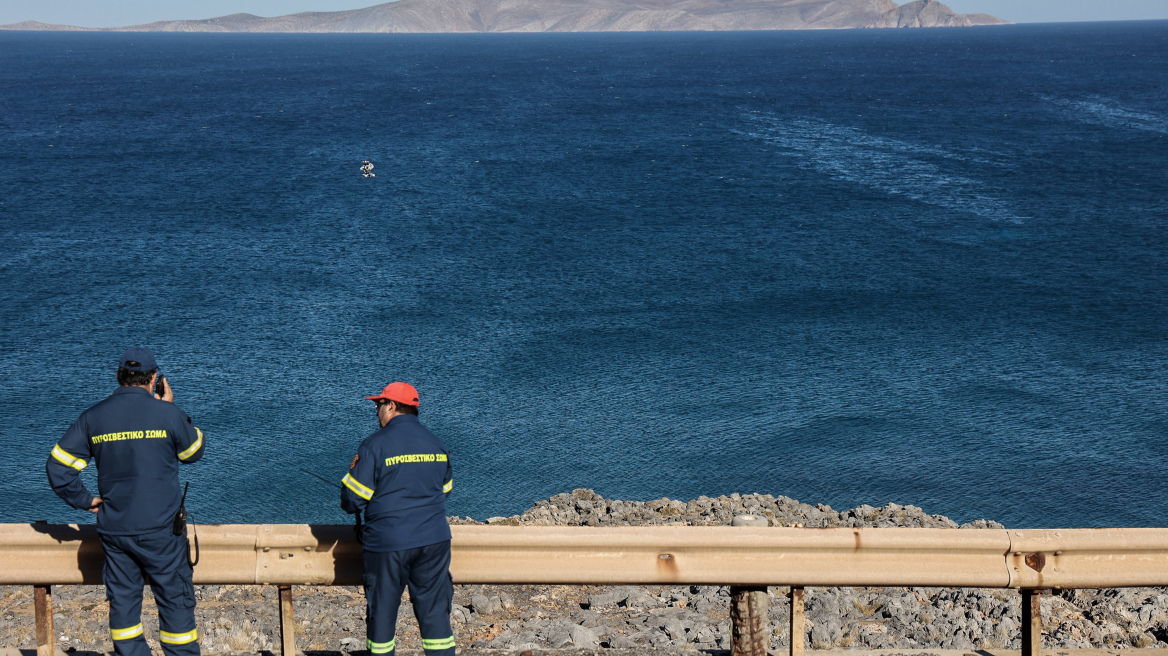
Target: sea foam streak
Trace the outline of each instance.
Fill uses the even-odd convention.
[[[857,129],[812,119],[782,119],[772,116],[748,115],[757,128],[742,134],[772,143],[798,156],[802,164],[832,177],[932,205],[970,213],[996,220],[1017,220],[1022,218],[1004,202],[986,192],[986,184],[978,180],[946,170],[948,164],[975,163],[1002,167],[1001,163],[932,146],[923,146],[903,141],[871,135]]]
[[[1085,100],[1061,99],[1040,95],[1039,98],[1063,109],[1070,118],[1083,122],[1113,128],[1138,130],[1168,135],[1168,118],[1154,114],[1126,109],[1113,100],[1096,96]]]

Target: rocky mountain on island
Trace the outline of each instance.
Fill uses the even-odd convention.
[[[957,14],[937,0],[916,0],[900,6],[892,0],[399,0],[362,9],[330,12],[307,12],[268,18],[243,13],[202,20],[174,20],[117,28],[83,28],[27,22],[0,27],[11,30],[71,30],[160,32],[373,33],[683,31],[778,30],[919,27],[951,27],[1003,24],[1008,22],[985,14]]]

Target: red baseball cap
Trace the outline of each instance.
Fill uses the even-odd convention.
[[[412,386],[404,382],[393,382],[385,387],[380,395],[364,397],[369,400],[386,400],[413,406],[419,405],[419,398],[417,390]]]

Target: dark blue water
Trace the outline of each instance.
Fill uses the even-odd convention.
[[[182,406],[210,436],[206,459],[188,470],[195,519],[202,522],[345,522],[332,490],[297,471],[303,466],[338,480],[376,417],[363,397],[400,378],[421,389],[423,419],[453,447],[456,475],[450,513],[482,517],[520,512],[537,499],[580,486],[626,500],[762,491],[830,505],[909,503],[964,521],[985,516],[1015,526],[1163,526],[1168,508],[1168,22],[891,31],[593,35],[296,35],[0,34],[0,521],[90,521],[51,494],[42,471],[48,452],[77,414],[113,390],[116,358],[127,345],[153,346]],[[362,159],[374,160],[376,179],[359,175]]]

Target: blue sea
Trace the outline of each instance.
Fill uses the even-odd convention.
[[[51,493],[43,471],[48,452],[80,412],[112,392],[118,355],[131,344],[153,347],[182,407],[208,435],[207,456],[182,472],[196,522],[347,522],[333,489],[299,469],[340,481],[360,441],[377,427],[369,396],[394,379],[419,388],[422,420],[450,445],[456,472],[449,514],[485,518],[522,512],[540,498],[586,486],[610,498],[641,500],[759,492],[844,508],[897,502],[965,521],[987,517],[1015,527],[1166,526],[1168,502],[1168,21],[912,30],[722,33],[417,35],[245,35],[0,32],[0,522],[91,522]],[[374,162],[375,179],[360,175],[364,159]]]

